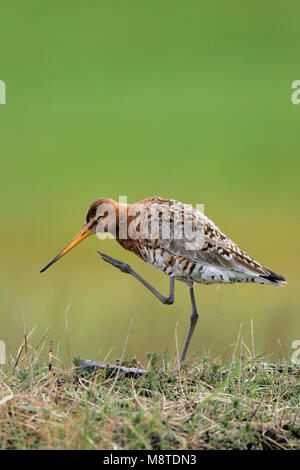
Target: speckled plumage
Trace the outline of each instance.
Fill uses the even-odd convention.
[[[140,209],[138,238],[132,241],[116,239],[122,246],[134,252],[150,265],[162,272],[177,279],[189,285],[196,283],[208,284],[221,283],[252,282],[256,283],[277,285],[285,281],[283,277],[263,267],[253,258],[243,251],[231,240],[206,216],[191,206],[175,200],[157,197],[153,197],[136,203]],[[185,237],[178,239],[174,238],[175,224],[179,225],[189,218],[193,228],[203,235],[203,242],[201,247],[197,249],[186,249],[186,243],[190,241]],[[151,239],[145,235],[151,232],[150,221],[152,212],[159,214],[159,221],[162,222],[164,216],[170,220],[170,237],[161,238],[161,223],[157,227],[157,232],[151,233]]]

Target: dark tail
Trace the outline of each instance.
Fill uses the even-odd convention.
[[[259,276],[261,277],[273,283],[273,284],[282,285],[287,283],[286,280],[286,278],[266,268],[263,269],[267,272],[267,275],[263,275]]]

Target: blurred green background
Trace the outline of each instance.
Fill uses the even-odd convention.
[[[184,285],[177,283],[175,305],[164,306],[134,280],[102,262],[96,253],[98,249],[127,262],[165,294],[168,290],[168,279],[113,242],[90,238],[43,275],[38,272],[81,229],[89,203],[99,197],[117,198],[126,194],[130,203],[154,195],[170,197],[192,204],[204,203],[206,213],[224,232],[265,266],[288,277],[289,285],[284,289],[258,285],[196,287],[200,318],[189,353],[211,350],[220,355],[231,354],[241,322],[243,339],[250,346],[250,320],[253,319],[256,352],[268,351],[271,358],[290,358],[292,340],[300,339],[299,298],[299,139],[300,107],[291,103],[291,83],[300,78],[299,57],[299,3],[292,1],[237,2],[121,1],[15,1],[1,0],[0,77],[7,85],[7,104],[0,107],[1,195],[1,292],[0,336],[14,352],[23,339],[23,323],[36,328],[33,338],[34,345],[50,324],[47,342],[52,338],[66,359],[69,336],[71,355],[102,359],[110,352],[109,361],[121,356],[129,325],[133,321],[125,354],[145,360],[147,350],[174,356],[176,323],[180,349],[188,329],[190,310],[188,292]],[[65,327],[65,311],[68,307],[68,332]]]

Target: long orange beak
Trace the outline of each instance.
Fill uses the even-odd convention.
[[[41,274],[43,272],[47,269],[53,264],[61,258],[78,244],[86,238],[92,234],[92,232],[85,226],[84,226],[78,235],[56,256],[44,267],[40,270]]]

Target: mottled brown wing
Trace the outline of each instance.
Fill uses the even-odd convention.
[[[189,259],[198,263],[211,265],[225,269],[231,269],[249,274],[263,275],[267,275],[269,272],[250,256],[239,248],[233,241],[226,237],[214,223],[207,217],[199,211],[189,205],[184,204],[174,200],[159,198],[152,198],[141,202],[144,206],[141,212],[140,223],[140,236],[157,248],[162,248],[171,254]],[[193,228],[194,233],[200,234],[199,239],[195,238],[196,243],[193,246],[193,241],[191,237],[192,233],[188,230],[188,238],[184,227],[184,223]],[[153,212],[161,223],[151,228],[150,219],[153,220]],[[170,233],[164,233],[164,229],[168,224],[163,225],[166,220],[170,221]]]

